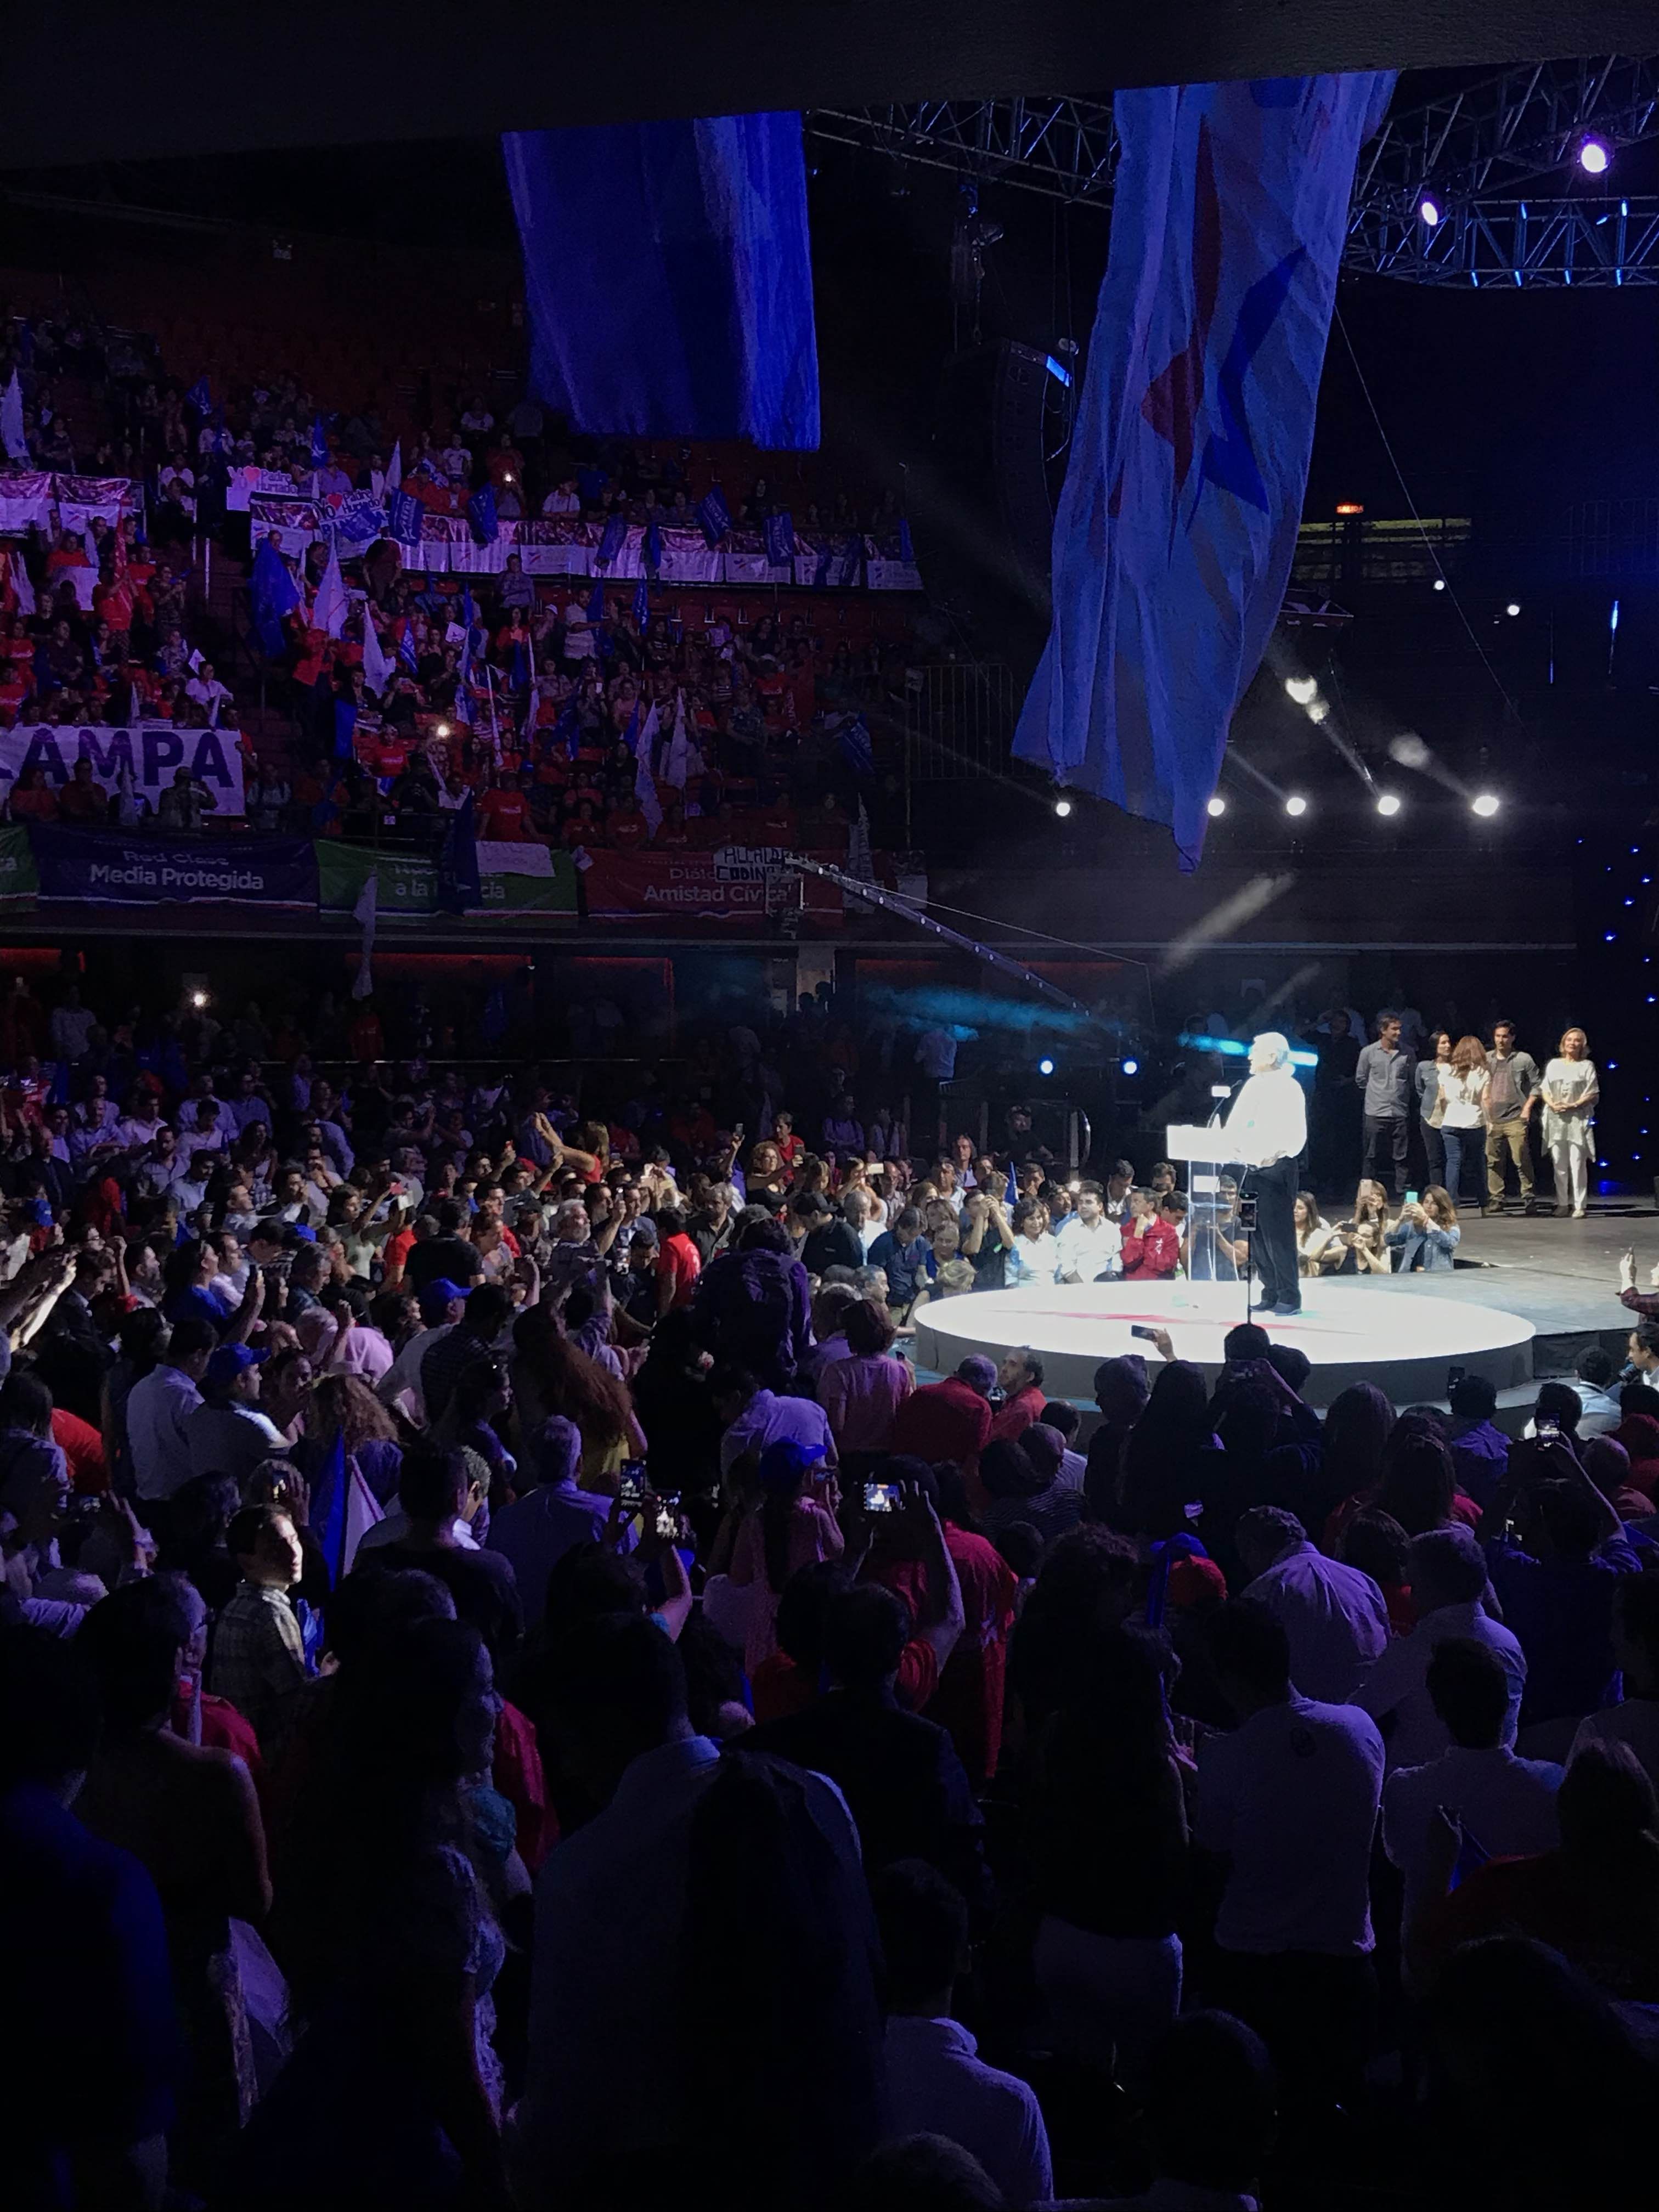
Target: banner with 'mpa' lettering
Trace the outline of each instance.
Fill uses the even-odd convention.
[[[129,726],[22,726],[0,732],[0,803],[8,799],[17,779],[28,769],[43,767],[49,787],[57,791],[71,780],[80,758],[91,760],[94,779],[113,799],[119,791],[124,769],[131,777],[134,795],[148,801],[152,811],[181,766],[216,800],[210,816],[237,817],[244,811],[243,762],[235,730],[177,728],[170,723],[149,723]]]

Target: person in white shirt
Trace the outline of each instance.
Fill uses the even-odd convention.
[[[1559,1842],[1556,1802],[1564,1769],[1554,1763],[1520,1759],[1500,1741],[1508,1711],[1508,1683],[1501,1659],[1488,1645],[1455,1636],[1437,1645],[1427,1668],[1426,1686],[1434,1711],[1449,1735],[1450,1747],[1426,1765],[1395,1770],[1385,1783],[1382,1803],[1382,1836],[1385,1853],[1404,1876],[1403,1923],[1408,1926],[1431,1865],[1436,1811],[1443,1808],[1457,1817],[1468,1842],[1491,1857],[1524,1856],[1555,1849]]]
[[[1200,1848],[1226,1855],[1229,1869],[1215,1926],[1228,2008],[1261,2033],[1291,2088],[1339,2097],[1352,2092],[1366,2055],[1376,1992],[1369,1887],[1370,1856],[1384,1768],[1383,1742],[1375,1723],[1353,1706],[1325,1705],[1300,1697],[1291,1686],[1290,1640],[1280,1621],[1246,1597],[1221,1607],[1208,1621],[1208,1649],[1222,1696],[1240,1717],[1236,1731],[1208,1737],[1199,1747],[1195,1839]]]
[[[213,664],[204,660],[185,686],[186,696],[209,710],[210,721],[216,720],[220,702],[230,701],[232,695],[228,688],[217,678]]]
[[[1574,1026],[1561,1036],[1558,1056],[1548,1061],[1542,1078],[1543,1138],[1551,1158],[1554,1177],[1557,1215],[1571,1210],[1574,1218],[1584,1218],[1587,1203],[1588,1167],[1594,1152],[1594,1116],[1599,1099],[1599,1073],[1588,1055],[1586,1032]]]
[[[1346,1704],[1389,1641],[1390,1629],[1383,1594],[1370,1576],[1320,1553],[1295,1515],[1279,1507],[1258,1506],[1240,1516],[1235,1540],[1246,1573],[1250,1601],[1265,1606],[1284,1626],[1291,1644],[1292,1682],[1299,1694],[1320,1703]]]
[[[574,478],[565,480],[547,494],[543,501],[541,510],[543,516],[550,519],[580,514],[580,502]]]
[[[1117,1224],[1107,1216],[1105,1195],[1097,1182],[1081,1183],[1077,1194],[1076,1211],[1062,1224],[1055,1237],[1059,1255],[1060,1281],[1084,1283],[1115,1278],[1121,1274],[1121,1237]]]
[[[1630,1747],[1659,1791],[1659,1577],[1644,1574],[1619,1577],[1613,1598],[1613,1655],[1622,1676],[1623,1702],[1588,1715],[1579,1724],[1568,1760],[1589,1742],[1621,1742]]]
[[[1056,1239],[1050,1231],[1048,1210],[1040,1200],[1031,1198],[1022,1200],[1013,1212],[1013,1242],[1006,1250],[1004,1284],[1009,1289],[1037,1284],[1053,1285],[1059,1278],[1060,1252]]]
[[[188,1314],[173,1325],[164,1358],[129,1392],[124,1413],[137,1498],[143,1502],[164,1502],[191,1478],[193,1473],[186,1423],[202,1402],[200,1383],[218,1338],[210,1321]]]
[[[1042,2203],[1053,2195],[1052,2162],[1044,2121],[1036,2094],[1026,2082],[981,2062],[974,2036],[951,2015],[955,1983],[970,1965],[968,1906],[958,1891],[930,1864],[909,1858],[883,1868],[872,1884],[887,1974],[888,2017],[884,2039],[890,2140],[921,2134],[943,2136],[975,2157],[1012,2208]]]
[[[1289,1042],[1279,1032],[1264,1032],[1253,1039],[1249,1057],[1250,1076],[1242,1087],[1225,1122],[1226,1156],[1250,1170],[1247,1193],[1257,1200],[1257,1221],[1251,1252],[1262,1287],[1257,1307],[1285,1316],[1301,1311],[1301,1291],[1294,1216],[1298,1161],[1308,1140],[1304,1094],[1291,1067]]]
[[[1407,1552],[1407,1578],[1419,1618],[1410,1635],[1391,1640],[1360,1686],[1355,1702],[1382,1727],[1389,1770],[1427,1765],[1450,1747],[1452,1738],[1434,1708],[1427,1689],[1428,1668],[1437,1645],[1451,1637],[1472,1638],[1494,1650],[1504,1668],[1509,1691],[1508,1709],[1499,1741],[1513,1748],[1528,1667],[1519,1643],[1502,1624],[1487,1617],[1482,1601],[1488,1580],[1486,1559],[1472,1531],[1462,1527],[1431,1529],[1413,1539]]]

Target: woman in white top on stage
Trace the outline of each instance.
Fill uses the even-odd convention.
[[[1013,1217],[1014,1240],[1006,1252],[1004,1287],[1012,1288],[1035,1283],[1053,1284],[1059,1279],[1060,1256],[1058,1243],[1051,1232],[1048,1208],[1037,1199],[1026,1199],[1015,1208]]]
[[[1484,1100],[1490,1077],[1485,1048],[1478,1037],[1468,1034],[1458,1041],[1448,1062],[1438,1065],[1437,1078],[1441,1110],[1439,1120],[1445,1160],[1445,1184],[1455,1203],[1468,1197],[1480,1202],[1479,1183],[1484,1160]],[[1465,1175],[1472,1176],[1477,1187],[1471,1194]]]
[[[1576,1026],[1562,1035],[1558,1056],[1548,1062],[1542,1079],[1543,1137],[1554,1171],[1558,1216],[1571,1209],[1572,1218],[1583,1218],[1586,1213],[1589,1165],[1594,1151],[1593,1113],[1599,1098],[1598,1071],[1588,1055],[1586,1033]]]

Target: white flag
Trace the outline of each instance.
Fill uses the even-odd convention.
[[[674,727],[669,747],[664,778],[671,786],[683,792],[692,775],[702,773],[702,757],[689,737],[683,691],[677,691]]]
[[[313,611],[313,624],[331,637],[337,639],[343,633],[347,611],[347,596],[338,558],[337,544],[331,538],[325,570],[318,588]]]
[[[14,368],[10,380],[0,398],[0,443],[3,443],[7,457],[14,462],[27,465],[31,458],[24,428],[22,398],[17,370]]]
[[[374,988],[371,961],[375,936],[378,906],[378,874],[371,868],[354,910],[354,918],[360,925],[362,932],[359,966],[353,982],[351,994],[354,1000],[363,1000],[371,995]]]
[[[635,790],[635,803],[647,822],[650,835],[653,839],[664,818],[652,768],[659,720],[658,707],[653,702],[635,743],[636,774]]]
[[[383,695],[387,689],[391,674],[391,667],[380,642],[370,605],[365,600],[362,611],[363,632],[363,670],[368,688],[378,696]]]

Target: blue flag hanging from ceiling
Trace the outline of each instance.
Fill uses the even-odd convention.
[[[1321,373],[1358,149],[1380,121],[1394,79],[1380,72],[1125,91],[1114,96],[1121,149],[1109,252],[1054,541],[1052,631],[1015,732],[1015,754],[1143,817],[1170,824],[1182,867],[1195,867],[1232,714],[1257,668],[1279,611],[1296,544]]]
[[[818,385],[801,125],[798,113],[776,112],[507,134],[502,144],[523,248],[534,393],[585,433],[720,439],[744,435],[768,450],[815,448],[819,441]]]

